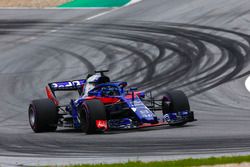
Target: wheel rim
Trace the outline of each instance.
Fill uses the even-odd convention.
[[[35,124],[35,112],[33,108],[31,107],[30,106],[29,118],[30,124],[33,128]]]

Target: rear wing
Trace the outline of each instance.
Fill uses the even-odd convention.
[[[84,79],[82,80],[67,81],[57,82],[49,83],[48,85],[53,92],[56,91],[68,91],[79,90],[79,88],[82,88],[86,82],[86,80]]]
[[[47,97],[51,100],[58,106],[59,104],[59,102],[56,97],[55,92],[58,91],[78,91],[80,95],[82,93],[84,85],[86,82],[86,80],[84,79],[80,79],[82,80],[66,81],[57,82],[49,83],[46,87],[46,91]]]

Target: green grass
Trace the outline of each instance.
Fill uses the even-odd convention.
[[[213,157],[212,158],[196,159],[188,159],[172,161],[166,161],[152,162],[146,163],[138,161],[139,162],[132,162],[117,164],[107,164],[87,165],[77,165],[67,166],[70,167],[146,167],[188,167],[205,165],[209,165],[226,164],[235,163],[250,162],[250,155],[246,156],[242,156],[226,157],[221,157],[217,158]]]
[[[73,0],[69,2],[59,6],[60,7],[64,8],[65,7],[69,8],[73,7],[71,8],[78,7],[120,7],[128,3],[129,2],[131,1],[129,0]]]

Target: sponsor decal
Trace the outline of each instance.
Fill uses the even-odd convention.
[[[96,126],[98,129],[102,129],[107,130],[108,128],[107,124],[107,120],[96,120]]]
[[[62,82],[58,82],[52,83],[52,87],[55,88],[69,88],[70,87],[83,85],[85,82],[84,80],[75,80],[77,81],[72,81]]]

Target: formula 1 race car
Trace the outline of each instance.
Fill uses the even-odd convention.
[[[127,83],[125,82],[111,82],[109,77],[105,76],[104,73],[109,71],[95,71],[95,75],[89,75],[86,79],[71,81],[49,83],[46,87],[46,91],[48,98],[45,99],[33,100],[29,106],[28,112],[30,125],[34,132],[44,132],[55,131],[58,126],[79,129],[88,134],[97,133],[117,129],[130,129],[163,125],[177,126],[181,126],[189,122],[195,121],[194,114],[190,109],[188,98],[182,91],[169,91],[162,99],[158,100],[154,99],[151,94],[151,92],[149,97],[144,91],[137,91],[137,88],[133,87],[126,89]],[[71,99],[69,104],[61,105],[55,93],[59,91],[77,91],[80,96],[76,99]],[[155,113],[158,111],[162,111],[162,116],[160,117]]]

